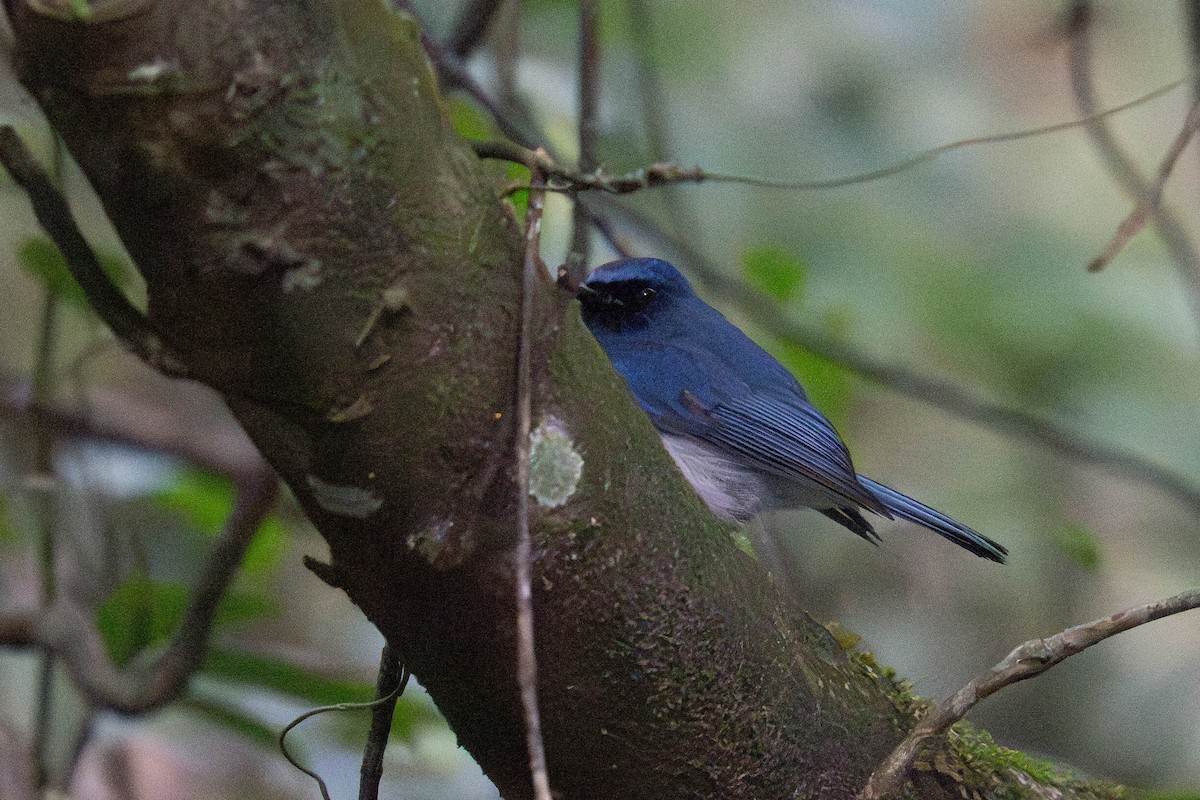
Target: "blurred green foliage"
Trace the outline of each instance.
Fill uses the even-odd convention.
[[[324,677],[314,670],[303,667],[280,657],[214,647],[210,650],[203,667],[205,674],[231,682],[252,685],[301,699],[313,705],[326,705],[345,702],[366,702],[374,696],[374,687],[362,682],[340,677]]]
[[[807,269],[804,263],[796,256],[779,247],[773,246],[764,246],[744,251],[741,256],[744,276],[748,284],[779,302],[789,301],[800,296],[804,290],[807,277]]]
[[[187,590],[182,584],[154,580],[144,575],[134,574],[119,585],[97,609],[96,622],[111,659],[117,666],[125,666],[140,653],[149,648],[166,642],[178,627],[187,603]]]
[[[196,470],[183,470],[176,475],[170,487],[156,494],[155,500],[163,508],[180,513],[197,529],[212,537],[220,532],[233,509],[235,500],[235,487],[228,478]],[[245,572],[253,576],[266,574],[277,565],[287,546],[286,532],[277,516],[269,515],[260,525],[244,556],[242,567]]]
[[[276,726],[267,724],[259,719],[225,692],[210,692],[202,689],[192,688],[186,696],[180,700],[181,707],[192,711],[220,726],[251,741],[262,748],[270,750],[277,748],[278,732]]]
[[[284,656],[249,652],[226,645],[211,647],[200,673],[221,682],[269,690],[315,706],[370,701],[374,696],[374,685],[340,676],[326,676],[311,667],[293,661]],[[105,604],[103,626],[110,651],[120,653],[126,660],[139,651],[165,641],[176,628],[187,597],[182,585],[134,577],[121,586]],[[181,470],[167,488],[154,495],[158,506],[183,516],[190,526],[210,538],[221,532],[235,503],[235,486],[229,479],[196,470]],[[255,741],[274,747],[275,734],[237,701],[192,694],[189,705],[211,720]],[[220,628],[267,618],[279,612],[279,602],[265,591],[246,587],[243,579],[227,591],[220,604],[214,624]],[[287,533],[278,517],[270,516],[262,523],[245,555],[243,575],[250,578],[268,576],[279,564],[287,545]],[[420,725],[446,725],[426,695],[413,693],[399,702],[393,718],[393,735],[408,739]]]
[[[845,430],[845,419],[853,398],[850,372],[843,367],[819,356],[794,343],[766,340],[762,345],[801,381],[812,402],[838,429]],[[800,309],[804,304],[808,275],[807,266],[799,257],[778,246],[765,246],[744,251],[741,256],[743,277],[750,286],[790,308]],[[825,326],[837,332],[844,331],[850,316],[842,311],[823,314]]]
[[[1102,565],[1102,554],[1098,540],[1094,532],[1082,525],[1067,522],[1059,527],[1054,540],[1057,547],[1073,562],[1088,572],[1095,572]]]
[[[444,105],[452,127],[463,139],[478,141],[493,139],[500,136],[499,128],[491,117],[482,113],[478,106],[459,96],[452,96],[445,101]]]
[[[90,311],[90,306],[82,289],[71,274],[65,260],[55,244],[46,236],[35,236],[25,240],[18,248],[17,259],[23,270],[46,285],[50,291],[65,301],[74,308],[81,311]],[[124,259],[110,254],[98,253],[97,258],[103,271],[116,286],[121,287],[129,282],[129,269]]]
[[[475,105],[460,97],[455,96],[447,99],[445,106],[453,129],[463,138],[469,141],[482,141],[505,138],[491,117],[485,114]],[[530,171],[523,165],[511,162],[492,161],[496,166],[497,175],[509,186],[526,185],[530,182]],[[528,203],[528,191],[518,190],[509,195],[509,201],[513,205],[517,220],[523,220]]]
[[[0,542],[9,542],[16,541],[18,538],[16,531],[9,517],[8,508],[8,498],[4,495],[0,493]]]
[[[280,657],[219,648],[210,650],[203,669],[204,674],[235,684],[247,685],[292,697],[314,706],[369,702],[375,695],[375,687],[370,684],[341,677],[326,677],[314,669],[298,665]],[[444,720],[426,694],[407,691],[398,701],[392,723],[392,735],[404,741],[410,740],[417,729],[429,725],[445,726]]]
[[[143,574],[134,574],[117,586],[97,609],[96,622],[109,654],[115,664],[123,667],[141,652],[166,643],[179,627],[189,599],[188,589],[179,582],[155,580]],[[278,613],[278,604],[263,592],[234,586],[222,596],[213,621],[215,629],[270,617]]]

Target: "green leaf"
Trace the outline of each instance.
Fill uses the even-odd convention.
[[[69,0],[69,4],[70,11],[74,18],[74,21],[84,23],[88,22],[92,19],[93,11],[87,0]]]
[[[181,471],[175,478],[169,488],[157,493],[154,497],[161,507],[181,513],[196,528],[211,535],[218,534],[234,507],[234,487],[230,479],[198,471]]]
[[[144,575],[137,574],[130,577],[116,588],[96,611],[97,626],[113,662],[122,667],[144,650],[166,641],[178,626],[187,602],[187,591],[181,584],[154,580]]]
[[[374,695],[374,687],[363,682],[340,678],[328,678],[278,657],[250,653],[222,648],[212,648],[209,653],[203,668],[205,674],[235,683],[250,684],[302,699],[314,705],[369,701]]]
[[[275,616],[280,612],[279,604],[265,592],[259,590],[234,588],[227,591],[220,601],[214,620],[214,627],[226,627]]]
[[[213,648],[208,655],[203,670],[206,675],[231,682],[260,687],[298,698],[315,706],[368,702],[374,698],[374,685],[348,679],[325,677],[281,658],[221,648]],[[397,703],[392,725],[392,735],[406,740],[410,739],[417,728],[430,725],[446,726],[445,722],[426,693],[406,692]]]
[[[271,516],[264,519],[249,545],[243,558],[242,569],[247,573],[253,575],[261,575],[269,573],[281,560],[287,549],[288,538],[282,522],[276,517]]]
[[[197,690],[191,688],[188,695],[180,701],[180,705],[239,735],[244,737],[265,748],[275,749],[278,741],[278,732],[252,715],[243,708],[227,701],[225,698],[204,696]]]
[[[97,610],[97,625],[114,664],[125,665],[142,651],[168,641],[177,630],[187,606],[189,594],[184,586],[176,582],[158,581],[141,574],[135,574],[118,586]],[[263,592],[239,589],[228,591],[221,599],[214,617],[214,627],[226,627],[278,614],[278,604]]]
[[[7,510],[8,499],[5,495],[0,495],[0,542],[16,541],[18,537],[9,517]]]
[[[529,194],[528,190],[519,190],[511,193],[508,197],[513,206],[516,219],[523,226],[528,204]],[[509,162],[506,167],[506,176],[513,185],[528,185],[531,179],[530,171],[524,165]]]
[[[779,301],[797,300],[804,287],[807,271],[806,267],[799,258],[779,247],[767,246],[745,251],[741,256],[744,276],[751,286]]]
[[[462,137],[469,140],[485,140],[495,138],[498,134],[495,123],[475,105],[460,97],[454,96],[447,101],[446,107],[451,124],[454,130]]]
[[[1096,535],[1089,529],[1081,525],[1073,523],[1067,523],[1060,527],[1055,539],[1055,544],[1067,557],[1083,569],[1089,572],[1095,572],[1099,567],[1102,560],[1101,550]]]
[[[155,499],[161,507],[181,513],[189,522],[202,532],[214,536],[220,532],[234,507],[235,491],[233,483],[227,478],[198,471],[183,471],[178,474],[169,488],[156,494]],[[247,573],[256,575],[265,574],[278,564],[287,547],[286,531],[277,517],[271,516],[263,521],[247,549],[243,562],[243,568]]]
[[[65,260],[56,246],[49,238],[43,236],[26,239],[20,246],[17,253],[18,261],[26,272],[44,283],[51,292],[79,310],[90,310],[90,306],[82,289],[72,276]],[[128,274],[125,262],[119,257],[103,254],[97,254],[101,269],[118,288],[126,283]]]

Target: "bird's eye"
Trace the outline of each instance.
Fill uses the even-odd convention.
[[[634,311],[638,311],[643,309],[653,301],[657,293],[653,288],[647,287],[643,287],[634,294],[629,303],[629,310]]]

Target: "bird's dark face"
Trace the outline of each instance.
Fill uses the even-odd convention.
[[[641,258],[617,261],[597,268],[585,283],[581,285],[577,296],[582,306],[584,321],[598,338],[604,333],[619,333],[646,329],[651,326],[655,318],[667,313],[675,301],[692,295],[691,287],[679,272],[668,263],[657,259]]]

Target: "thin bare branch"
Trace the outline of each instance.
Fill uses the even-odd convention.
[[[657,69],[653,68],[652,62],[656,49],[653,18],[646,0],[627,0],[628,28],[637,50],[638,84],[644,130],[651,155],[654,161],[668,161],[671,149],[669,143],[667,119],[665,112],[667,101]]]
[[[1085,129],[1102,160],[1113,178],[1140,206],[1144,206],[1186,288],[1195,321],[1200,325],[1200,254],[1188,236],[1180,219],[1171,209],[1157,204],[1153,187],[1117,140],[1102,115],[1094,113],[1098,103],[1093,78],[1093,65],[1090,30],[1095,11],[1091,0],[1075,0],[1069,9],[1067,27],[1070,46],[1069,57],[1072,84],[1078,106],[1084,115]]]
[[[579,95],[578,130],[579,159],[578,170],[582,173],[592,173],[599,165],[597,150],[597,120],[599,101],[600,58],[599,33],[599,10],[597,0],[580,0],[578,91]],[[578,287],[586,277],[587,265],[590,259],[591,226],[585,198],[573,192],[572,237],[565,264],[567,286],[573,289]]]
[[[54,787],[64,796],[69,796],[70,788],[74,777],[77,773],[84,758],[95,739],[101,716],[94,707],[89,704],[83,709],[81,720],[78,724],[71,746],[70,756],[67,767],[63,772],[60,782]],[[0,790],[0,797],[6,796]]]
[[[522,2],[509,2],[501,5],[499,17],[496,22],[498,29],[493,45],[496,67],[495,74],[497,87],[498,105],[508,113],[525,120],[532,120],[533,117],[520,95],[517,68],[521,58],[520,43],[523,6]]]
[[[1085,130],[1114,179],[1134,198],[1141,198],[1146,192],[1146,181],[1139,168],[1117,141],[1112,131],[1101,118],[1092,116],[1098,104],[1092,73],[1091,43],[1089,33],[1094,15],[1093,4],[1088,0],[1074,0],[1068,11],[1066,30],[1071,47],[1069,55],[1072,83],[1077,103],[1087,122]]]
[[[1187,18],[1187,39],[1193,74],[1200,74],[1200,0],[1183,0],[1184,13]],[[1200,80],[1193,79],[1192,92],[1194,99],[1200,100]]]
[[[1186,506],[1194,514],[1200,517],[1200,487],[1180,474],[1142,456],[1117,447],[1090,441],[1048,420],[980,397],[972,390],[879,359],[816,328],[799,323],[772,301],[729,275],[683,239],[670,236],[645,215],[601,195],[605,211],[617,214],[652,240],[659,251],[673,252],[705,285],[748,313],[758,327],[779,340],[796,344],[821,357],[846,368],[885,387],[1012,438],[1028,440],[1077,461],[1093,464],[1113,473],[1155,487]]]
[[[68,204],[47,174],[32,156],[14,129],[6,125],[0,127],[0,161],[14,179],[27,193],[38,221],[62,254],[71,273],[100,317],[123,343],[150,364],[168,373],[179,375],[185,374],[182,360],[173,355],[142,313],[136,309],[107,276],[76,224]]]
[[[1162,195],[1167,181],[1173,172],[1181,154],[1191,141],[1200,122],[1200,98],[1193,101],[1180,132],[1173,139],[1158,169],[1155,180],[1151,188],[1150,207],[1154,209],[1161,207]]]
[[[390,644],[385,643],[381,655],[376,687],[376,704],[371,707],[371,724],[364,750],[360,775],[359,800],[378,800],[380,783],[383,771],[383,761],[391,729],[395,706],[409,679],[409,674],[403,666],[398,652]]]
[[[204,437],[198,434],[181,413],[162,419],[158,409],[150,410],[139,405],[135,399],[124,393],[101,390],[90,390],[83,405],[90,410],[85,415],[35,403],[30,395],[14,381],[0,376],[0,421],[17,423],[57,438],[75,438],[106,442],[151,453],[166,455],[241,482],[263,468],[261,458],[246,436],[231,423],[228,435],[215,435],[206,428]]]
[[[965,686],[939,703],[906,737],[872,775],[866,787],[859,796],[861,800],[881,800],[901,797],[914,761],[930,738],[944,733],[982,700],[1009,685],[1039,675],[1066,659],[1114,635],[1162,618],[1200,607],[1200,589],[1192,589],[1169,598],[1128,609],[1098,620],[1073,627],[1047,638],[1030,640],[1013,649],[1002,661],[974,678]]]
[[[1144,226],[1149,219],[1161,212],[1162,198],[1166,183],[1174,169],[1178,159],[1193,137],[1200,122],[1200,100],[1194,100],[1181,129],[1174,138],[1161,163],[1154,182],[1149,188],[1147,196],[1141,199],[1120,225],[1105,251],[1088,265],[1087,269],[1092,272],[1099,271],[1111,261]]]
[[[1188,41],[1193,67],[1200,67],[1200,0],[1183,0],[1183,6],[1188,22]],[[1193,87],[1194,96],[1200,97],[1200,83]]]
[[[461,10],[445,43],[446,48],[460,59],[466,58],[481,44],[496,13],[505,0],[468,0]]]
[[[280,752],[292,766],[314,780],[317,784],[323,800],[331,800],[326,782],[317,772],[302,765],[292,754],[286,743],[288,735],[291,731],[309,718],[325,713],[337,711],[372,710],[382,705],[394,705],[395,701],[405,688],[410,676],[407,669],[402,669],[399,679],[392,690],[386,695],[367,702],[351,702],[326,705],[310,709],[291,720],[280,732],[277,738],[277,744]]]
[[[52,651],[44,649],[40,656],[37,697],[34,709],[32,747],[35,769],[35,785],[42,790],[49,785],[47,754],[53,717],[53,701],[55,656]],[[59,325],[59,298],[47,287],[44,291],[43,306],[31,388],[34,401],[42,405],[52,402],[55,392],[55,370],[54,365]],[[42,606],[50,605],[57,592],[57,564],[56,551],[57,507],[52,492],[37,492],[34,498],[33,514],[40,572],[40,602]],[[52,480],[54,475],[53,438],[47,431],[35,430],[34,469],[40,479]]]
[[[517,545],[514,553],[515,587],[517,610],[517,678],[526,726],[526,740],[535,800],[552,800],[548,777],[537,695],[537,669],[532,598],[532,547],[529,523],[530,439],[532,424],[532,352],[534,291],[538,277],[546,272],[539,250],[544,195],[536,191],[530,193],[526,219],[517,376],[515,451],[517,470]]]
[[[628,0],[629,30],[637,52],[638,85],[643,126],[652,160],[657,163],[671,161],[673,149],[670,142],[668,115],[669,101],[663,89],[659,72],[654,63],[657,46],[653,15],[647,0]],[[666,215],[676,235],[702,236],[702,231],[678,186],[672,184],[663,186]]]
[[[610,219],[604,216],[592,213],[592,224],[613,250],[623,258],[635,257],[637,253],[632,243],[624,236],[617,232]]]
[[[236,575],[246,550],[255,533],[274,505],[279,493],[279,480],[273,471],[264,465],[261,471],[239,485],[234,507],[214,545],[198,578],[178,630],[154,669],[159,690],[164,695],[177,696],[190,676],[202,663],[219,603]]]
[[[46,609],[7,612],[0,615],[0,646],[40,646],[53,652],[66,667],[74,683],[92,706],[127,714],[140,714],[155,710],[177,698],[185,689],[188,680],[202,662],[219,600],[233,578],[252,536],[272,506],[278,493],[278,479],[265,465],[260,473],[240,486],[235,506],[203,569],[177,632],[161,655],[150,666],[120,669],[111,662],[90,611],[60,596]]]
[[[976,146],[1010,142],[1052,134],[1088,125],[1155,99],[1183,85],[1182,79],[1157,88],[1127,103],[1071,121],[1018,131],[963,139],[947,143],[878,169],[836,178],[800,181],[734,175],[707,171],[699,167],[685,168],[671,162],[654,163],[629,173],[612,175],[599,168],[592,172],[583,172],[564,166],[546,153],[539,155],[511,142],[471,142],[476,154],[484,158],[498,158],[528,165],[536,164],[544,174],[546,183],[537,186],[551,191],[570,192],[589,190],[610,194],[626,194],[666,185],[709,182],[732,183],[762,188],[801,191],[833,189],[891,177],[959,149]]]

